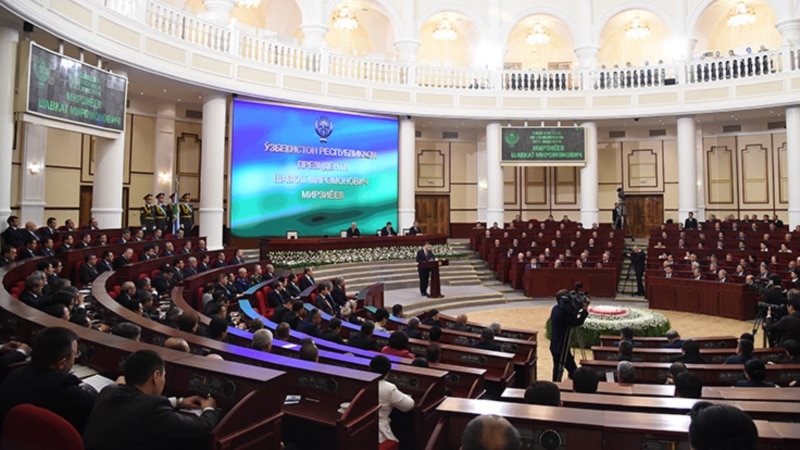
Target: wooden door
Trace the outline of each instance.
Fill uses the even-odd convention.
[[[448,195],[417,195],[415,199],[416,218],[424,234],[449,234],[450,199]]]
[[[80,185],[79,216],[77,226],[80,227],[87,225],[91,217],[91,213],[93,197],[93,186]]]
[[[626,198],[626,205],[627,213],[626,236],[632,236],[636,238],[645,238],[649,237],[649,230],[660,226],[663,222],[664,213],[663,208],[663,195],[628,195]]]

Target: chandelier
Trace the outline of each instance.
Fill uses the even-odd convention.
[[[245,8],[255,8],[259,6],[261,2],[261,0],[236,0],[236,5]]]
[[[550,34],[541,24],[538,20],[534,25],[530,32],[527,36],[526,41],[529,45],[541,45],[549,43],[551,39]]]
[[[441,41],[451,41],[457,39],[457,32],[453,24],[446,17],[441,19],[441,20],[433,32],[433,39]]]
[[[336,29],[346,31],[354,31],[358,26],[358,22],[355,14],[348,2],[344,2],[334,14],[333,19],[333,27]]]
[[[633,20],[631,24],[626,28],[625,33],[625,37],[631,40],[635,40],[644,39],[650,36],[651,32],[649,26],[637,15]]]
[[[742,0],[738,1],[728,17],[727,24],[730,27],[737,27],[749,25],[755,22],[756,18],[753,8],[746,6]]]

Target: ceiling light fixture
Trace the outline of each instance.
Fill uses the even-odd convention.
[[[336,29],[346,31],[352,31],[358,28],[358,22],[355,13],[349,4],[349,2],[344,2],[337,10],[334,14],[333,19],[333,27]]]
[[[236,0],[236,5],[245,8],[256,8],[260,6],[261,0]]]
[[[549,31],[544,28],[538,20],[534,25],[530,32],[527,36],[526,40],[527,44],[532,45],[541,45],[549,43],[551,39]]]
[[[451,41],[457,39],[457,32],[454,26],[450,20],[446,17],[443,17],[433,32],[433,39],[441,41]]]
[[[625,38],[632,40],[637,40],[644,39],[650,36],[651,32],[649,27],[637,14],[634,18],[631,24],[626,28],[625,33]]]
[[[748,7],[744,2],[740,0],[736,4],[732,10],[727,20],[727,25],[734,28],[749,25],[755,22],[756,16],[752,7]]]

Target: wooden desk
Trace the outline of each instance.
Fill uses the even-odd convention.
[[[698,343],[701,349],[720,348],[737,348],[738,338],[734,336],[705,336],[703,337],[692,337],[691,339]],[[645,348],[662,348],[667,342],[666,337],[634,337],[634,342]],[[600,338],[602,346],[607,347],[613,346],[620,341],[620,336],[602,335]]]
[[[650,308],[657,309],[672,310],[732,318],[739,320],[749,320],[755,318],[756,313],[757,293],[741,284],[676,278],[669,279],[656,276],[646,276],[646,295]]]
[[[384,237],[378,236],[362,236],[357,238],[321,237],[314,237],[293,239],[277,238],[263,238],[259,240],[260,246],[260,259],[269,259],[269,252],[290,251],[306,251],[333,250],[386,247],[399,247],[404,246],[421,247],[425,242],[429,242],[433,245],[445,244],[447,240],[447,234],[429,234],[431,235],[399,236]]]
[[[514,339],[521,339],[535,341],[537,341],[538,331],[534,330],[528,330],[513,328],[502,327],[499,336]],[[444,324],[443,329],[457,322],[455,317],[440,313],[439,316],[439,320]],[[470,327],[471,332],[479,334],[488,324],[482,324],[472,321],[468,321],[466,325]],[[428,325],[420,325],[421,328],[429,329]]]
[[[577,282],[583,283],[584,289],[594,297],[607,297],[612,298],[616,295],[617,285],[617,270],[613,268],[580,268],[539,268],[537,269],[526,269],[524,275],[525,295],[529,297],[554,297],[557,292],[562,289],[572,290]]]
[[[800,389],[780,389],[746,388],[718,386],[704,386],[701,397],[705,399],[748,400],[755,400],[775,402],[800,402]],[[596,394],[615,395],[631,395],[647,397],[674,397],[674,385],[668,384],[640,384],[622,385],[615,383],[599,382]],[[556,382],[560,391],[572,392],[573,388],[572,381]]]
[[[563,406],[584,409],[608,411],[621,411],[666,414],[687,414],[696,402],[708,399],[692,399],[663,396],[610,395],[601,393],[590,394],[586,393],[561,392],[561,399]],[[795,421],[800,414],[800,406],[795,402],[786,401],[782,402],[764,401],[758,401],[759,397],[747,400],[725,400],[715,399],[714,403],[731,405],[744,411],[755,420],[786,422]],[[507,388],[503,393],[501,400],[517,403],[525,403],[524,397],[525,389],[515,388]]]
[[[588,410],[572,408],[517,404],[484,400],[471,400],[448,398],[438,408],[442,416],[425,450],[457,450],[460,446],[463,432],[468,422],[476,416],[484,414],[495,414],[506,418],[518,429],[527,448],[540,448],[538,442],[544,436],[560,441],[563,446],[554,447],[569,450],[589,450],[647,448],[652,445],[660,445],[652,448],[683,448],[691,418],[684,415]],[[795,449],[800,443],[797,434],[800,430],[800,424],[781,424],[778,428],[769,422],[755,420],[761,449]]]
[[[161,264],[168,263],[172,267],[174,259],[180,259],[186,262],[189,257],[195,257],[199,261],[206,252],[192,252],[185,254],[180,254],[166,257],[162,257],[146,261],[138,261],[133,264],[126,265],[115,270],[110,282],[112,287],[120,284],[126,281],[136,281],[139,274],[144,273],[149,277],[152,271],[160,268]],[[224,252],[228,258],[236,253],[237,249],[227,248],[229,249],[220,250],[214,253]]]
[[[681,354],[681,349],[646,348],[644,347],[634,347],[633,352],[634,360],[645,362],[669,362],[671,357],[677,356]],[[736,348],[702,348],[700,353],[704,360],[711,364],[723,364],[726,359],[731,356],[736,355]],[[777,347],[778,348],[762,348],[754,349],[753,354],[756,358],[766,361],[771,361],[775,362],[781,359],[784,354],[783,348]],[[618,357],[618,347],[611,347],[593,346],[591,349],[596,360],[611,360],[616,361]]]

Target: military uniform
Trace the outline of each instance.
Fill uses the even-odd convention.
[[[164,197],[164,193],[159,193],[157,196],[158,202],[153,206],[154,214],[155,228],[162,230],[163,233],[166,234],[171,232],[171,227],[170,214],[169,207],[163,203],[162,203],[161,199]]]
[[[183,229],[188,237],[194,225],[193,208],[189,202],[190,198],[190,193],[185,193],[182,197],[183,202],[179,204],[179,212],[180,228]]]
[[[146,201],[145,205],[141,208],[140,215],[141,226],[145,233],[146,234],[151,234],[154,230],[156,226],[155,219],[155,206],[149,203],[149,200],[152,200],[152,194],[148,194],[142,198]]]

